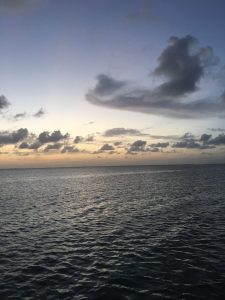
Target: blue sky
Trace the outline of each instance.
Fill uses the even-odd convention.
[[[1,108],[0,149],[0,166],[11,166],[25,164],[32,167],[37,159],[44,165],[55,164],[64,165],[67,158],[73,164],[100,164],[172,162],[224,162],[224,147],[222,142],[215,146],[212,141],[206,146],[177,148],[173,146],[188,132],[193,135],[192,142],[201,143],[200,138],[203,133],[212,134],[211,139],[224,134],[225,122],[223,104],[203,112],[196,105],[195,117],[189,113],[188,117],[182,117],[176,104],[173,112],[161,107],[155,111],[155,106],[142,109],[143,103],[133,108],[122,102],[123,110],[115,100],[115,95],[124,102],[124,95],[118,90],[106,100],[101,97],[96,101],[87,101],[87,93],[99,97],[95,92],[99,82],[97,76],[102,73],[110,80],[110,84],[125,82],[123,87],[132,95],[145,91],[150,99],[162,87],[166,77],[151,75],[160,65],[159,57],[169,46],[168,41],[172,36],[178,39],[173,49],[178,49],[181,42],[188,36],[196,38],[195,49],[199,53],[204,49],[210,49],[211,61],[199,66],[204,73],[193,84],[193,89],[186,90],[178,96],[180,103],[205,99],[213,103],[219,100],[224,91],[225,73],[225,2],[221,0],[212,1],[206,0],[185,1],[135,0],[124,1],[100,0],[87,1],[57,0],[9,0],[0,2],[0,22],[1,44],[0,50],[1,70],[0,76],[1,88],[0,93],[8,99],[10,105]],[[48,144],[42,145],[37,149],[19,148],[21,141],[1,143],[1,136],[11,135],[21,128],[27,128],[29,132],[23,141],[29,144],[37,140],[40,133],[46,131],[50,134],[59,129],[63,134],[69,132],[71,138],[61,139],[61,147],[44,151]],[[136,137],[125,133],[116,137],[123,141],[123,148],[117,149],[114,145],[111,156],[108,151],[99,151],[103,145],[115,143],[115,135],[112,141],[104,137],[104,131],[114,128],[137,129],[143,134]],[[165,150],[160,147],[155,155],[149,146],[156,143],[151,136],[155,136],[177,136],[177,140],[162,140],[169,143],[166,156]],[[146,140],[146,145],[137,151],[129,152],[130,146],[137,140]],[[62,155],[61,151],[66,144],[79,150]],[[83,141],[75,146],[73,142],[75,136],[83,136]],[[92,142],[84,142],[87,136],[95,136]],[[44,113],[37,117],[33,116],[42,108]],[[169,73],[172,79],[177,74]],[[110,109],[107,101],[111,101]],[[196,59],[203,59],[200,55]]]

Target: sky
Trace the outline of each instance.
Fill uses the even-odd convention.
[[[1,68],[0,77],[0,168],[112,165],[206,163],[225,163],[225,0],[123,0],[0,0],[0,34],[1,38],[0,57]]]

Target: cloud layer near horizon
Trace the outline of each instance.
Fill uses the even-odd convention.
[[[213,99],[207,98],[191,100],[190,96],[199,90],[199,83],[206,73],[215,66],[219,64],[219,59],[214,54],[212,48],[208,46],[204,47],[197,47],[197,39],[189,35],[182,37],[171,37],[166,48],[162,52],[158,59],[158,65],[153,71],[151,75],[164,79],[163,83],[152,89],[136,88],[132,88],[126,80],[118,80],[104,74],[97,75],[97,85],[86,94],[86,100],[93,104],[109,108],[133,111],[178,118],[186,118],[225,117],[225,92],[220,95],[215,95]]]

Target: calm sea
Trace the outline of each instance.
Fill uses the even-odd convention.
[[[158,166],[46,169],[12,170],[0,170],[0,299],[74,299],[78,300],[91,299],[210,299],[225,299],[225,165],[212,165],[203,166]]]

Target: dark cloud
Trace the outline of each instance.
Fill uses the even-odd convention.
[[[49,144],[44,148],[44,152],[49,152],[51,150],[58,150],[64,145],[61,143],[55,143],[53,144]]]
[[[187,132],[182,136],[179,138],[182,140],[190,140],[193,139],[191,140],[195,139],[195,136],[192,134],[188,132]]]
[[[193,54],[191,52],[191,48],[196,41],[195,37],[187,36],[182,38],[174,37],[170,37],[168,47],[163,51],[158,60],[160,65],[154,70],[153,74],[156,75],[165,76],[168,80],[168,81],[159,86],[156,90],[162,95],[168,95],[168,97],[173,97],[182,96],[187,93],[194,92],[197,88],[197,84],[203,74],[203,67],[200,58],[199,53]]]
[[[18,148],[21,149],[29,149],[36,150],[42,146],[39,142],[35,141],[37,142],[34,142],[30,144],[26,142],[21,143]]]
[[[134,152],[143,152],[145,151],[145,147],[147,143],[147,142],[142,140],[138,140],[134,142],[133,142],[127,152],[129,153]]]
[[[165,148],[169,146],[169,143],[167,142],[158,142],[160,143],[156,143],[149,145],[152,147],[161,148]]]
[[[200,142],[201,141],[205,143],[209,141],[209,139],[213,136],[209,134],[202,134],[200,138]]]
[[[106,130],[103,134],[103,136],[107,137],[111,137],[115,136],[124,135],[136,136],[139,135],[139,136],[143,134],[138,130],[134,129],[118,128],[111,128],[113,129]]]
[[[224,145],[225,145],[225,134],[219,134],[218,136],[206,142],[208,143],[208,144],[217,146]]]
[[[84,142],[93,142],[94,140],[94,136],[92,135],[90,135],[85,138],[81,136],[76,136],[74,140],[74,143],[77,144]]]
[[[1,111],[2,110],[8,107],[10,104],[6,97],[3,95],[1,95],[0,98],[0,113]]]
[[[68,139],[69,138],[69,134],[67,132],[64,136],[60,131],[61,130],[57,130],[51,133],[47,131],[42,132],[38,137],[38,141],[42,144],[53,142],[58,142],[62,140]]]
[[[36,142],[31,143],[28,148],[31,149],[35,150],[41,147],[41,145],[38,141],[34,141]]]
[[[178,141],[171,146],[174,148],[178,148],[197,149],[211,149],[216,147],[225,145],[225,134],[220,134],[217,136],[213,138],[212,135],[204,133],[205,134],[202,134],[200,138],[198,138],[193,135],[189,133],[186,133],[185,135],[181,137],[179,141]]]
[[[78,144],[84,141],[84,138],[81,136],[76,136],[74,140],[74,143],[77,144]]]
[[[0,132],[0,145],[15,144],[23,140],[28,137],[28,130],[25,128],[21,128],[16,131],[8,132],[10,131],[4,131]]]
[[[210,149],[215,147],[213,145],[209,145],[209,141],[211,137],[211,135],[206,134],[202,134],[200,138],[201,139],[196,138],[193,134],[189,133],[185,133],[177,142],[172,145],[173,148],[178,148],[197,149]]]
[[[29,144],[26,142],[24,142],[20,144],[18,148],[21,149],[28,149],[29,148]]]
[[[75,147],[71,145],[66,145],[66,147],[65,145],[61,151],[61,153],[76,153],[80,151]]]
[[[122,81],[114,79],[104,74],[101,74],[97,76],[97,80],[98,80],[97,84],[93,91],[94,94],[101,96],[105,96],[110,95],[119,90],[123,87],[126,86],[126,81]]]
[[[45,115],[45,112],[43,108],[40,108],[34,115],[33,113],[33,117],[39,118]]]
[[[181,148],[196,149],[204,149],[206,148],[201,145],[201,144],[193,140],[186,140],[178,142],[177,142],[172,145],[173,148]],[[205,147],[207,148],[209,147],[207,146]]]
[[[190,100],[188,96],[198,90],[200,81],[208,69],[218,63],[218,59],[214,56],[212,47],[197,48],[196,44],[197,40],[191,36],[179,37],[171,37],[168,42],[168,46],[163,51],[158,60],[159,64],[152,73],[155,76],[162,77],[165,81],[157,87],[153,89],[133,88],[125,81],[119,81],[103,74],[97,77],[98,81],[96,87],[87,93],[86,98],[90,103],[97,105],[106,107],[140,112],[179,118],[195,118],[211,116],[218,116],[225,117],[225,93],[212,99],[200,99]]]
[[[107,151],[111,151],[115,150],[113,146],[108,144],[104,144],[99,150],[100,151],[104,151],[102,152]]]

